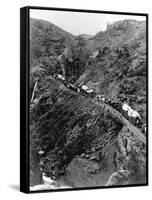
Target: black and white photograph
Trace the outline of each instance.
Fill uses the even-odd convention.
[[[28,151],[29,157],[29,192],[105,188],[132,186],[142,186],[148,184],[148,88],[148,78],[147,45],[148,37],[147,32],[148,26],[147,22],[148,18],[147,14],[133,13],[122,13],[112,12],[62,9],[40,8],[30,8],[28,17],[29,56],[28,101],[29,121],[28,119],[29,133],[29,147]]]

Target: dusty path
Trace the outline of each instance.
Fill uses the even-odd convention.
[[[144,143],[145,145],[146,143],[146,139],[145,135],[141,132],[141,130],[136,127],[129,122],[129,121],[124,118],[122,114],[117,111],[117,110],[106,104],[105,105],[105,109],[109,109],[108,110],[110,113],[110,110],[112,115],[116,115],[119,119],[130,131],[130,132],[134,134],[137,138],[138,139]],[[100,105],[104,103],[99,103],[101,104],[97,104]]]
[[[105,111],[109,111],[113,116],[117,117],[119,121],[123,123],[129,130],[129,131],[135,135],[137,139],[141,141],[145,144],[146,144],[146,139],[145,135],[141,132],[141,130],[136,127],[129,122],[129,121],[124,118],[122,114],[112,107],[105,103],[100,102],[99,104],[97,101],[97,100],[90,98],[89,97],[90,102],[95,103],[97,105],[102,107]],[[76,95],[80,95],[84,97],[84,95],[80,94],[79,94],[76,92],[66,87],[62,82],[58,80],[60,83],[64,85],[65,89],[70,90],[70,92],[71,92]],[[87,99],[89,98],[85,96]],[[87,103],[88,105],[88,100]]]

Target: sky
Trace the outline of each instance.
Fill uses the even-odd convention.
[[[64,30],[74,35],[85,34],[94,35],[98,32],[102,30],[103,31],[106,29],[107,25],[112,23],[116,21],[127,19],[134,19],[140,21],[145,21],[147,17],[143,16],[125,15],[112,14],[96,13],[84,13],[80,12],[60,11],[46,10],[34,9],[30,9],[30,17],[33,18],[42,19],[50,22],[58,26]]]

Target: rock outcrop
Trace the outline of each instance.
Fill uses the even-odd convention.
[[[53,78],[52,73],[57,72],[64,71],[67,81],[71,82],[76,86],[83,82],[90,88],[94,90],[96,94],[101,94],[108,98],[116,100],[122,101],[126,98],[129,104],[142,115],[143,123],[146,123],[146,41],[145,22],[129,21],[123,21],[112,25],[104,32],[100,32],[95,36],[81,41],[81,46],[79,46],[80,40],[75,40],[75,37],[47,22],[34,20],[31,25],[35,36],[31,35],[32,42],[31,67],[41,61],[46,68],[43,75],[36,75],[39,77],[33,101],[30,106],[30,135],[31,139],[30,148],[30,186],[41,185],[39,188],[44,188],[45,183],[43,183],[42,172],[53,181],[60,183],[64,183],[65,187],[82,187],[105,186],[117,185],[142,184],[146,183],[146,154],[146,139],[138,128],[132,125],[117,111],[106,104],[97,102],[96,97],[88,97],[77,93],[69,89],[60,81]],[[68,53],[61,66],[56,58],[64,53],[65,48],[70,49],[70,56]],[[92,58],[88,56],[98,49],[98,55]],[[42,39],[38,46],[35,45],[36,39]],[[31,92],[35,79],[31,74],[32,79]],[[55,188],[56,186],[47,185],[46,188]],[[59,37],[52,40],[55,34]],[[81,55],[77,58],[79,54],[79,49],[81,49]],[[41,37],[45,32],[45,38]],[[49,48],[51,43],[53,49]]]

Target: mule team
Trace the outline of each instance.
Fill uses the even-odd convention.
[[[115,100],[108,99],[101,95],[96,95],[94,91],[93,90],[88,88],[89,87],[83,84],[78,85],[77,87],[72,84],[67,82],[65,77],[62,75],[58,74],[54,74],[53,77],[62,81],[64,81],[63,82],[67,88],[71,88],[70,89],[76,92],[81,93],[90,97],[96,97],[97,101],[99,101],[107,104],[111,106],[117,110],[121,113],[122,113],[124,117],[132,123],[132,124],[141,128],[143,133],[146,133],[146,124],[143,124],[141,121],[141,115],[126,103],[124,101],[124,103],[113,101]]]

